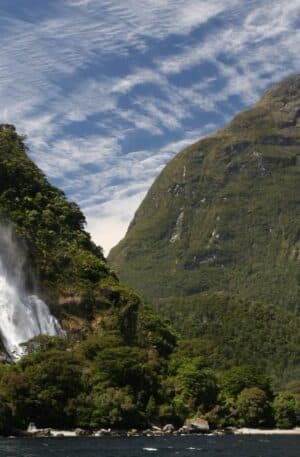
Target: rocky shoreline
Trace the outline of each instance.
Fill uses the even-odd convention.
[[[148,437],[173,436],[206,435],[224,436],[225,435],[300,435],[300,426],[293,429],[265,429],[243,428],[236,428],[232,427],[224,429],[210,430],[209,427],[199,426],[192,424],[187,424],[179,428],[174,427],[172,424],[168,424],[162,427],[154,426],[145,430],[130,429],[132,430],[116,430],[109,428],[107,429],[103,428],[95,431],[79,428],[72,430],[59,430],[48,428],[39,429],[34,424],[30,424],[27,430],[18,432],[14,437],[48,438],[49,437],[61,438],[72,437],[139,437],[143,436]]]
[[[149,436],[147,437],[156,436],[161,436],[199,434],[211,433],[208,422],[203,420],[192,423],[187,423],[178,429],[172,424],[168,424],[162,427],[153,425],[152,427],[144,430],[133,429],[127,430],[119,430],[108,428],[102,428],[98,430],[90,430],[81,428],[77,428],[73,430],[58,430],[50,428],[38,428],[33,424],[29,424],[27,430],[20,432],[20,435],[26,437],[66,437],[89,436],[100,437],[105,436],[126,437]]]

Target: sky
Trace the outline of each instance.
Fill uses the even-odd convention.
[[[68,197],[79,204],[86,216],[87,226],[95,242],[103,247],[106,254],[125,234],[129,223],[152,182],[169,160],[184,147],[223,126],[239,111],[254,104],[270,84],[300,70],[300,0],[16,0],[0,0],[0,123],[13,123],[21,134],[26,134],[30,155],[52,183],[63,189]]]

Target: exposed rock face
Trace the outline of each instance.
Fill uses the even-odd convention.
[[[241,113],[224,129],[192,145],[180,153],[168,164],[155,181],[136,213],[125,237],[110,253],[109,260],[124,281],[135,287],[173,321],[179,329],[190,335],[205,334],[204,323],[217,316],[210,316],[211,306],[199,309],[199,303],[211,303],[210,296],[228,297],[247,302],[272,303],[282,310],[297,314],[300,295],[300,128],[300,76],[293,76],[270,89],[252,109]],[[219,311],[217,318],[223,319]]]

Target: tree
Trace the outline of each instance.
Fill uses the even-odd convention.
[[[271,421],[271,409],[267,394],[261,389],[257,387],[253,387],[244,389],[239,395],[237,401],[237,414],[239,419],[240,425],[244,426],[255,427],[270,425]]]
[[[6,435],[7,434],[11,432],[12,426],[12,411],[6,399],[1,396],[0,397],[0,434]]]
[[[146,352],[140,348],[136,347],[122,346],[118,347],[107,348],[98,353],[95,359],[96,373],[97,380],[111,386],[122,387],[131,386],[134,391],[146,388],[147,384],[150,382],[146,361],[147,361]]]
[[[178,370],[175,380],[175,385],[177,394],[174,400],[179,415],[183,415],[186,408],[186,412],[204,412],[209,410],[214,404],[217,398],[218,390],[215,376],[211,370],[204,366],[202,358],[195,358],[190,360],[184,360]]]
[[[92,426],[97,427],[101,426],[124,427],[136,426],[140,427],[143,422],[129,387],[121,389],[110,387],[100,393],[95,398],[94,410],[92,416]]]
[[[291,428],[295,426],[297,422],[296,409],[296,402],[295,398],[291,393],[287,392],[280,392],[275,398],[273,405],[275,422],[277,427],[286,429]]]
[[[46,352],[39,352],[23,358],[19,363],[4,374],[2,380],[2,389],[5,390],[6,395],[14,406],[14,417],[16,424],[20,427],[26,427],[30,421],[34,422],[39,426],[63,427],[74,425],[75,412],[72,408],[72,403],[82,390],[80,359],[69,352],[53,350]]]
[[[264,375],[264,374],[260,368],[250,365],[245,365],[241,366],[236,366],[231,368],[225,372],[220,376],[219,383],[223,398],[234,399],[246,388],[257,387],[261,389],[271,398],[272,394],[270,385],[270,381],[268,377]]]

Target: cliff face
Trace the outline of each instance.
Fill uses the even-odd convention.
[[[210,335],[215,340],[218,333],[221,346],[228,337],[235,343],[234,331],[245,348],[253,339],[253,331],[264,328],[259,338],[261,344],[270,334],[270,327],[277,321],[279,328],[271,330],[273,335],[278,334],[283,314],[293,322],[299,306],[300,250],[300,76],[294,76],[271,88],[253,108],[240,114],[224,129],[192,145],[177,155],[165,168],[155,181],[136,213],[125,237],[110,253],[109,260],[122,279],[150,299],[160,311],[169,317],[185,335]],[[238,323],[240,319],[248,322],[241,334]],[[255,323],[259,310],[266,315]],[[236,323],[235,329],[228,330],[229,321]],[[221,326],[226,335],[221,339]],[[271,312],[268,304],[274,305]]]

